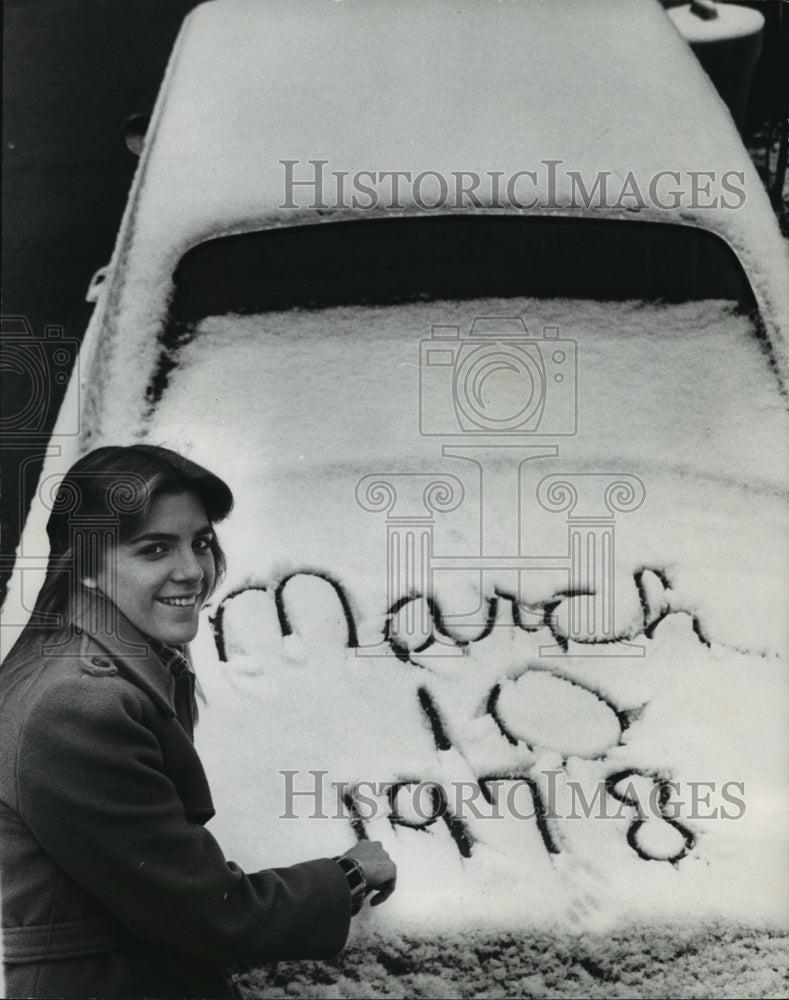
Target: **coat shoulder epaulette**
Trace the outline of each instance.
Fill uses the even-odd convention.
[[[99,677],[116,675],[118,671],[117,667],[113,661],[107,654],[105,650],[100,649],[92,638],[87,633],[82,633],[79,650],[80,656],[79,665],[82,672],[91,676]]]

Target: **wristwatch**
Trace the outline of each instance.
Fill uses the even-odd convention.
[[[361,866],[356,860],[347,856],[338,856],[333,859],[340,865],[346,877],[351,893],[351,916],[356,915],[361,909],[367,890],[367,885],[365,876]]]

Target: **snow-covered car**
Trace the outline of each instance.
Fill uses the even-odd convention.
[[[228,854],[245,867],[266,866],[344,850],[356,835],[382,839],[400,868],[398,892],[361,925],[356,947],[384,978],[395,968],[511,985],[530,975],[561,996],[562,961],[576,961],[609,984],[642,974],[645,942],[662,940],[673,958],[692,935],[702,956],[722,924],[732,939],[786,927],[789,748],[786,721],[788,257],[762,187],[725,107],[657,1],[492,2],[213,1],[191,12],[176,43],[62,421],[79,406],[80,435],[58,438],[27,526],[5,615],[9,632],[31,600],[51,486],[82,449],[143,439],[176,448],[224,476],[238,502],[221,535],[230,566],[193,651],[207,700],[198,739],[219,808],[214,828]],[[516,934],[520,945],[503,971],[465,965],[457,956]],[[771,974],[758,959],[743,959],[742,989]],[[446,946],[431,958],[435,934]]]

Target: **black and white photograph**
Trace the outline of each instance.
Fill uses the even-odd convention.
[[[778,998],[789,994],[789,2],[768,0],[4,0],[0,638],[0,895],[3,971],[0,995],[15,998]]]

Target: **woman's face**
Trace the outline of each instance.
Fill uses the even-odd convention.
[[[115,557],[104,566],[96,581],[98,587],[141,632],[157,640],[171,644],[188,643],[197,634],[199,609],[213,589],[216,573],[214,557],[210,546],[213,532],[201,502],[191,493],[161,495],[153,501],[148,517],[129,539],[118,544],[114,551]]]

